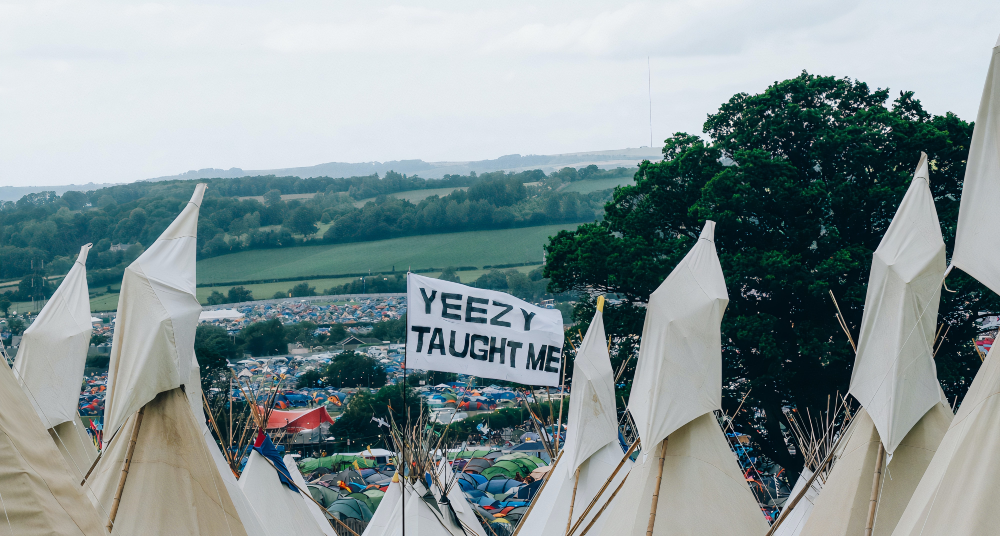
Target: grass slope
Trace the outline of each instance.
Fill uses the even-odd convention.
[[[569,192],[577,192],[584,194],[602,190],[612,189],[620,185],[634,185],[633,177],[619,177],[621,178],[602,179],[596,180],[576,181],[560,191]]]
[[[371,272],[405,271],[409,267],[416,269],[435,267],[492,265],[542,261],[542,245],[560,230],[576,228],[576,223],[501,230],[479,231],[417,236],[369,242],[247,251],[206,259],[198,262],[198,283],[215,283],[335,274]]]

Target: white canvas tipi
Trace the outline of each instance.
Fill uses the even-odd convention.
[[[879,246],[874,253],[857,353],[850,390],[863,406],[847,430],[846,445],[824,486],[800,536],[845,536],[865,532],[871,519],[874,536],[891,534],[950,422],[952,415],[942,396],[933,360],[932,349],[945,264],[945,248],[929,184],[927,157],[922,155],[912,182]],[[871,495],[874,486],[878,495],[877,508],[870,518]],[[873,483],[877,467],[882,476],[877,487]]]
[[[534,499],[531,512],[520,520],[519,536],[537,536],[565,533],[568,524],[576,524],[597,493],[614,471],[624,454],[618,439],[617,414],[614,396],[614,380],[603,320],[603,297],[599,297],[596,313],[580,346],[574,364],[568,421],[569,425],[564,451],[559,462],[545,477],[546,481]],[[625,465],[614,478],[610,485],[612,491],[625,478],[632,463],[627,460]],[[599,511],[594,507],[582,522],[581,527],[587,527]],[[601,515],[591,529],[596,535],[608,519]],[[573,518],[570,522],[571,502]]]
[[[283,460],[293,480],[301,492],[300,496],[306,504],[306,508],[315,522],[326,536],[337,536],[327,517],[320,507],[306,496],[309,493],[307,485],[295,462],[294,458],[290,455],[285,455]]]
[[[1000,364],[995,344],[990,351],[893,531],[892,536],[969,536],[995,533],[1000,523],[1000,511],[994,504],[1000,490],[1000,408]],[[1000,62],[1000,40],[993,51],[974,131],[968,160],[952,262],[995,292],[1000,292],[1000,270],[996,249],[983,246],[994,241],[989,231],[995,220],[995,206],[1000,197]]]
[[[996,208],[1000,203],[1000,59],[1000,39],[993,51],[976,120],[967,161],[960,206],[952,264],[974,277],[996,293],[1000,294],[1000,251],[991,246],[995,239],[992,230],[996,217]]]
[[[324,531],[307,508],[304,498],[297,492],[290,489],[280,482],[277,472],[267,459],[254,450],[251,450],[248,461],[239,479],[239,486],[259,516],[267,531],[272,534],[292,534],[304,536],[324,536],[333,531]],[[308,493],[308,489],[303,489],[302,493]],[[324,520],[328,528],[329,523]]]
[[[649,299],[629,408],[636,422],[645,452],[631,469],[621,491],[604,515],[609,517],[600,534],[608,536],[647,534],[650,525],[654,535],[759,536],[767,532],[767,523],[746,482],[713,411],[721,408],[721,321],[729,299],[714,242],[714,222],[707,221],[698,241]]]
[[[189,203],[161,236],[126,270],[120,294],[109,371],[107,403],[105,411],[105,450],[89,481],[95,492],[98,507],[107,513],[112,534],[246,536],[246,532],[205,441],[200,423],[204,414],[196,415],[184,387],[199,376],[191,372],[196,363],[193,347],[194,335],[201,307],[195,296],[195,269],[197,221],[205,184],[198,184]]]
[[[84,428],[78,412],[81,385],[92,331],[89,293],[85,266],[91,244],[82,247],[75,263],[30,327],[24,333],[13,368],[22,387],[71,470],[81,479],[86,473],[98,455],[96,447]]]
[[[5,364],[0,364],[0,459],[0,533],[10,533],[19,536],[106,536],[101,518],[85,496],[74,471],[70,469],[50,438],[25,394],[18,385],[13,373]]]

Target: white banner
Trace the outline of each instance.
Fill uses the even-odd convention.
[[[407,282],[407,325],[406,368],[441,371],[510,381],[528,385],[559,386],[564,338],[562,315],[559,310],[541,308],[504,293],[476,288],[410,273]]]

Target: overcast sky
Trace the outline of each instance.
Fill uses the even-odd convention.
[[[293,2],[222,1],[145,3],[109,0],[0,1],[0,185],[39,185],[94,182],[125,182],[206,167],[260,169],[342,162],[420,158],[428,161],[485,159],[513,153],[544,154],[650,145],[647,55],[651,69],[653,144],[676,131],[700,132],[705,117],[736,92],[760,92],[771,82],[795,76],[804,69],[817,74],[855,77],[878,87],[913,90],[931,113],[955,112],[969,121],[975,117],[991,51],[1000,33],[1000,8],[995,0],[906,1],[798,0],[779,1],[699,0],[656,2],[538,1],[393,3],[297,0]]]

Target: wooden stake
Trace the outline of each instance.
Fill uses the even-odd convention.
[[[603,493],[623,466],[626,460],[628,460],[633,452],[640,442],[640,438],[637,437],[614,470],[596,494],[590,503],[577,521],[570,530],[567,536],[569,536],[577,530],[579,526],[599,500]]]
[[[660,486],[662,481],[663,469],[668,438],[665,438],[661,444],[661,451],[658,462],[658,473],[656,478],[656,482],[653,494],[650,514],[646,532],[646,536],[652,536],[655,522]]]
[[[578,467],[575,472],[574,484],[572,492],[568,518],[566,528],[566,535],[568,536],[571,527],[575,502],[577,494],[578,485],[580,473],[580,468]]]
[[[517,536],[521,529],[525,524],[525,522],[528,517],[537,503],[537,499],[541,494],[545,488],[551,476],[562,457],[562,453],[561,452],[553,464],[548,474],[544,479],[543,483],[535,494],[531,503],[519,522],[512,536]]]
[[[129,442],[119,481],[114,497],[106,528],[110,534],[112,530],[113,526],[119,508],[124,486],[126,481],[137,440],[138,435],[143,417],[145,405],[137,413],[136,420]]]
[[[878,501],[880,489],[882,469],[884,461],[885,453],[884,445],[880,441],[879,446],[874,474],[867,520],[865,532],[865,536],[872,536],[873,528]]]

